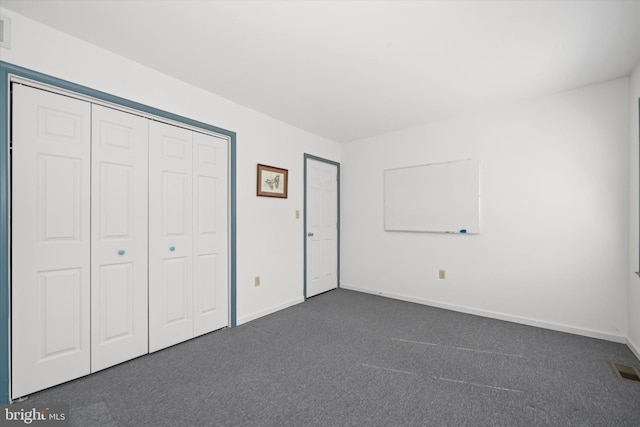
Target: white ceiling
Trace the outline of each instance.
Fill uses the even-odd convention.
[[[432,121],[495,103],[560,91],[625,76],[640,62],[640,1],[239,1],[28,1],[1,0],[1,6],[236,102],[332,140],[344,142]]]

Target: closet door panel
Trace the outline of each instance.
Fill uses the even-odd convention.
[[[186,257],[176,257],[162,260],[162,283],[160,287],[163,291],[162,300],[162,321],[165,326],[179,323],[189,322],[191,310],[191,303],[188,298],[190,294],[189,272],[190,268],[189,264],[190,260]]]
[[[194,312],[194,334],[197,336],[223,327],[228,326],[228,274],[227,259],[228,245],[227,144],[225,139],[194,132],[193,166],[194,188]]]
[[[188,339],[193,338],[193,277],[192,166],[192,149],[193,139],[191,131],[158,122],[150,122],[149,168],[149,211],[149,341],[150,351],[155,351]]]
[[[93,104],[92,119],[92,279],[91,309],[92,327],[92,372],[97,371],[144,354],[148,352],[148,277],[147,229],[148,225],[148,120],[135,115]]]
[[[90,185],[90,103],[20,85],[12,84],[13,93],[12,220],[12,319],[11,323],[12,351],[12,397],[16,398],[88,374],[90,370]]]

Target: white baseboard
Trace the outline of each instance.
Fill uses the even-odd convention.
[[[343,284],[341,284],[341,288],[400,300],[459,312],[491,318],[527,325],[547,329],[600,339],[625,344],[629,344],[627,337],[588,329],[578,328],[566,325],[548,322],[517,316],[456,305],[399,294],[374,290]],[[639,352],[633,350],[637,356]]]
[[[237,326],[259,318],[276,312],[287,308],[300,303],[304,302],[304,297],[301,296],[281,304],[267,308],[258,312],[253,313],[249,315],[241,317],[237,319]]]
[[[631,339],[627,337],[626,342],[626,343],[629,348],[640,361],[640,346],[633,342]]]

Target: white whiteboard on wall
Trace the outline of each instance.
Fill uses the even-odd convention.
[[[384,226],[386,231],[403,231],[480,234],[480,163],[479,159],[464,160],[384,170]]]

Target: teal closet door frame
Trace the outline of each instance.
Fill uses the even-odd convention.
[[[639,255],[638,266],[638,270],[636,273],[640,278],[640,217],[639,220],[639,230],[638,243]],[[638,132],[639,140],[638,142],[640,147],[640,98],[638,98]],[[640,163],[640,149],[639,150],[639,165]],[[639,183],[640,181],[640,175],[639,177]],[[639,198],[639,202],[640,204],[640,200]],[[640,205],[639,208],[640,210]]]
[[[230,318],[231,328],[237,325],[236,260],[236,136],[234,132],[128,100],[31,70],[0,61],[0,362],[0,404],[10,403],[10,241],[10,184],[9,125],[10,103],[10,77],[16,76],[77,93],[89,97],[136,110],[190,126],[228,136],[230,143],[229,150],[230,162],[229,169],[230,249],[229,279],[230,283]]]

